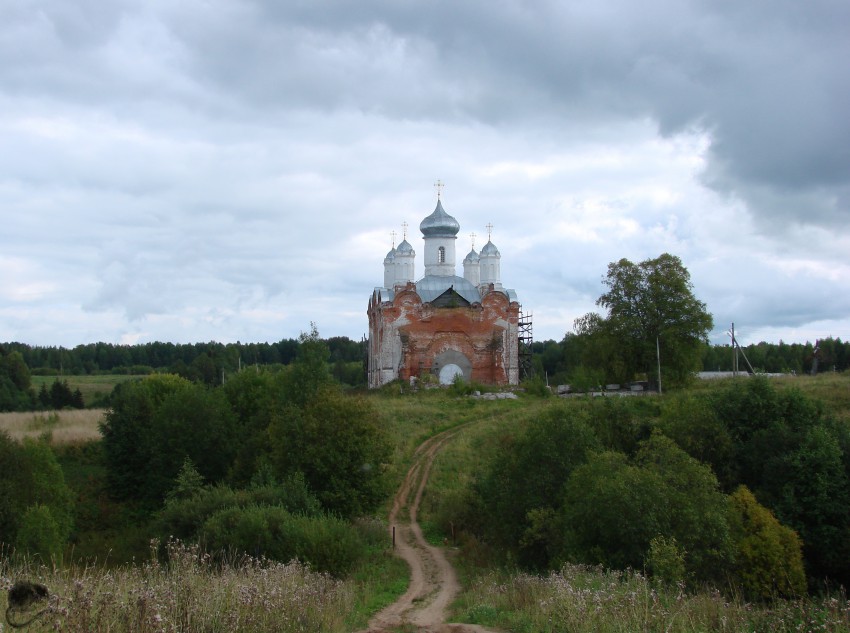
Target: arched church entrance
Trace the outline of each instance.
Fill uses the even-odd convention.
[[[457,375],[459,375],[468,382],[472,379],[472,364],[468,358],[462,353],[456,350],[449,349],[439,354],[434,358],[433,369],[438,375],[440,384],[451,384]]]
[[[458,365],[451,363],[442,367],[439,372],[439,380],[440,384],[445,385],[452,384],[458,375],[463,379],[463,371]]]

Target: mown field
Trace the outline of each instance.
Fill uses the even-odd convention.
[[[43,385],[49,390],[54,381],[67,381],[69,387],[72,391],[79,389],[87,406],[105,401],[116,385],[127,380],[139,378],[141,376],[105,374],[101,375],[81,375],[43,376],[35,375],[31,376],[31,384],[37,394]]]
[[[103,529],[81,534],[65,558],[82,562],[58,567],[0,557],[0,610],[7,608],[5,591],[17,577],[27,576],[45,582],[54,592],[54,631],[351,631],[363,628],[370,613],[393,601],[406,587],[406,567],[390,556],[390,542],[376,547],[373,560],[338,580],[299,566],[235,556],[222,565],[190,545],[172,544],[171,564],[163,565],[143,552],[150,535],[132,518],[132,509],[108,501],[97,481],[103,474],[95,449],[102,410],[48,414],[2,414],[0,426],[17,439],[49,433],[67,478],[78,497],[78,515]],[[727,588],[704,588],[656,582],[640,570],[617,572],[578,565],[565,565],[560,571],[536,575],[525,572],[452,524],[471,481],[478,477],[509,434],[530,424],[557,401],[528,395],[516,400],[483,401],[439,390],[408,394],[395,388],[367,394],[375,410],[391,429],[394,452],[387,470],[390,491],[399,485],[418,445],[437,431],[468,424],[436,459],[419,518],[430,541],[448,545],[464,587],[454,607],[452,619],[515,632],[618,631],[850,631],[850,605],[843,590],[829,587],[812,597],[762,603],[749,601]],[[818,398],[834,418],[850,423],[850,375],[827,374],[778,379],[774,384]],[[721,388],[723,383],[699,383],[692,388],[697,392]],[[379,517],[371,530],[386,531]]]

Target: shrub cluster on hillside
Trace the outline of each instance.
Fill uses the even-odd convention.
[[[595,564],[617,569],[644,569],[675,580],[710,582],[720,587],[732,581],[751,597],[794,596],[806,592],[806,575],[811,583],[850,581],[850,437],[847,426],[828,417],[818,403],[794,390],[777,390],[767,379],[753,379],[699,395],[675,395],[662,399],[603,399],[554,404],[543,416],[502,439],[495,457],[467,492],[468,504],[451,519],[481,540],[510,553],[528,570],[559,569],[564,562]]]
[[[343,393],[328,373],[328,349],[315,333],[303,337],[296,362],[278,372],[245,370],[215,389],[174,375],[153,375],[118,385],[113,395],[111,407],[101,427],[108,489],[114,498],[135,503],[151,514],[161,508],[158,520],[160,535],[200,541],[211,550],[232,548],[285,561],[294,555],[324,570],[342,574],[362,553],[364,545],[346,523],[353,518],[372,512],[387,494],[383,469],[390,456],[388,436],[377,415],[363,398]]]
[[[351,519],[371,513],[386,496],[384,469],[391,453],[386,430],[365,399],[344,393],[331,374],[328,348],[314,329],[297,343],[297,356],[292,364],[272,370],[251,368],[234,375],[223,385],[211,386],[172,374],[153,374],[118,384],[111,397],[111,405],[100,427],[103,439],[97,452],[78,465],[103,480],[104,486],[84,484],[80,490],[82,522],[89,531],[101,510],[110,528],[134,525],[138,534],[127,533],[127,542],[152,529],[164,540],[172,536],[203,543],[214,551],[225,548],[285,560],[295,556],[321,570],[344,573],[368,548],[364,536],[350,526]],[[5,435],[0,436],[0,543],[49,557],[61,553],[72,534],[71,497],[53,452],[46,443],[15,444]],[[0,358],[7,375],[32,395],[27,367],[17,351]],[[74,397],[66,382],[56,381],[50,391],[43,387],[41,398],[62,407],[65,399]]]

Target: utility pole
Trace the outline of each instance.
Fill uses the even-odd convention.
[[[735,337],[735,333],[734,322],[732,322],[731,327],[732,353],[732,364],[733,376],[737,377],[738,373],[737,352],[737,345]]]
[[[658,392],[660,396],[662,393],[661,373],[660,356],[660,348],[659,337],[657,334],[656,339],[657,354],[658,372]]]

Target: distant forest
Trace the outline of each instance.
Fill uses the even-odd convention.
[[[174,373],[193,380],[213,384],[221,381],[222,373],[229,374],[252,365],[288,365],[295,359],[299,346],[299,339],[284,339],[275,343],[218,343],[214,342],[183,344],[155,342],[133,345],[121,345],[101,342],[75,346],[74,348],[32,346],[19,343],[0,343],[0,355],[18,351],[33,375],[147,374],[157,372]],[[341,382],[355,384],[366,381],[347,375],[350,364],[355,363],[357,372],[362,372],[365,345],[345,337],[332,337],[324,341],[330,351],[330,359],[335,377]]]
[[[79,345],[73,348],[32,346],[20,343],[0,343],[0,392],[7,395],[3,409],[27,408],[28,404],[9,394],[29,389],[29,376],[71,376],[76,375],[173,373],[193,381],[211,385],[219,384],[230,375],[251,366],[289,365],[295,358],[300,344],[298,339],[283,339],[275,343],[203,343],[181,344],[156,342],[133,345],[102,343]],[[548,380],[549,384],[572,383],[590,361],[585,337],[570,333],[560,341],[549,340],[534,343],[532,347],[534,369],[537,376]],[[747,371],[746,359],[756,372],[811,374],[815,357],[815,343],[761,343],[743,347],[739,359],[739,370]],[[343,337],[332,337],[324,340],[330,353],[329,362],[332,376],[339,382],[355,387],[365,386],[366,343]],[[850,370],[850,342],[830,337],[817,341],[818,372]],[[707,371],[732,371],[734,354],[731,345],[705,345],[702,356],[702,370]]]
[[[744,355],[757,373],[812,373],[815,345],[809,342],[788,344],[781,341],[777,344],[762,342],[741,347],[743,354],[738,354],[739,371],[749,371]],[[586,359],[583,337],[570,333],[560,342],[550,340],[533,343],[533,361],[539,373],[544,371],[551,384],[570,383],[569,379]],[[841,372],[850,369],[850,341],[845,342],[838,338],[829,337],[817,341],[818,372],[833,371]],[[702,356],[702,371],[732,371],[734,354],[731,344],[719,345],[705,345]]]

